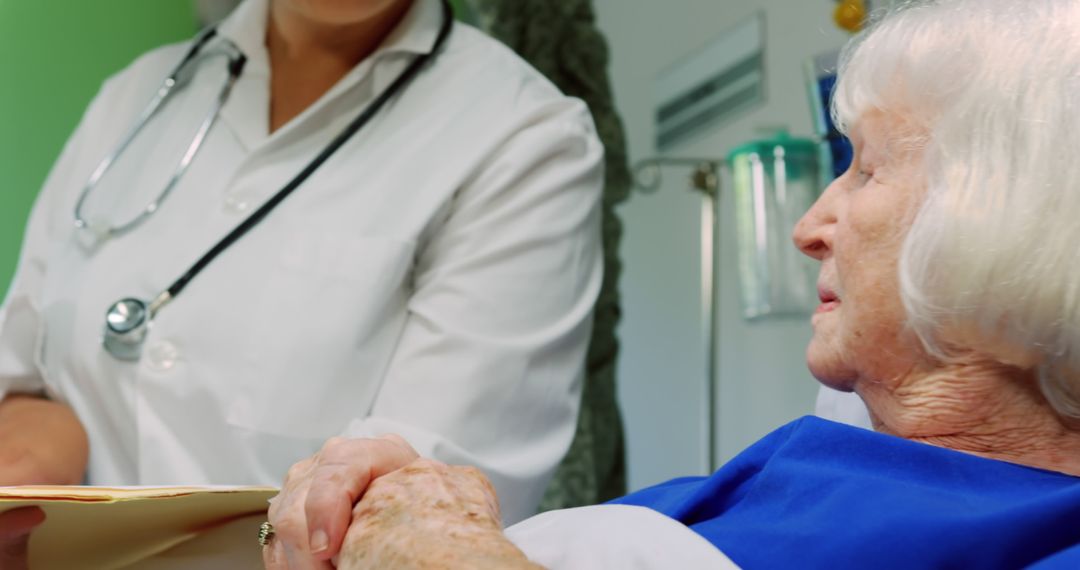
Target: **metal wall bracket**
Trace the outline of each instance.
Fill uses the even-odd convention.
[[[719,467],[717,449],[718,410],[716,405],[719,396],[718,381],[719,365],[717,351],[720,331],[717,313],[719,308],[720,286],[717,259],[719,253],[720,185],[720,171],[726,165],[723,161],[716,159],[673,157],[652,157],[637,162],[633,169],[634,184],[639,191],[649,194],[654,193],[660,188],[662,181],[662,168],[670,166],[690,167],[694,168],[688,181],[690,187],[702,195],[701,248],[701,294],[702,310],[705,315],[703,322],[703,337],[705,358],[703,379],[704,397],[703,408],[704,420],[702,428],[707,448],[703,458],[710,474]]]
[[[659,189],[662,182],[662,167],[674,166],[693,167],[689,180],[690,187],[711,197],[718,196],[720,185],[719,173],[725,163],[716,159],[669,157],[652,157],[640,161],[636,163],[633,170],[635,186],[644,193],[652,193]]]

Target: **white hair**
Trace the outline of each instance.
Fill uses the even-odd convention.
[[[1037,370],[1044,395],[1060,414],[1080,418],[1080,170],[1080,0],[939,0],[908,2],[892,10],[844,49],[832,113],[843,129],[868,111],[879,110],[914,122],[923,136],[927,190],[904,243],[898,268],[901,294],[911,327],[932,354],[943,356],[948,352],[934,333],[947,324],[976,325],[986,335],[1036,352],[1040,360]]]

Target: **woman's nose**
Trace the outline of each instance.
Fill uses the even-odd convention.
[[[831,205],[834,182],[817,200],[795,226],[793,233],[793,241],[796,247],[806,255],[821,261],[832,248],[832,235],[836,220]]]

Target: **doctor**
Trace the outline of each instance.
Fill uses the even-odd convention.
[[[112,485],[279,484],[292,464],[322,448],[394,431],[427,456],[481,468],[510,502],[503,506],[509,522],[531,514],[574,432],[591,311],[601,281],[598,200],[602,179],[602,151],[585,105],[568,98],[502,45],[453,20],[441,0],[246,0],[211,36],[150,52],[104,85],[57,162],[31,214],[19,268],[0,317],[0,484],[80,482]],[[184,57],[172,91],[113,162],[110,158]]]

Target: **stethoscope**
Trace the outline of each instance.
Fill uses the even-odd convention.
[[[111,305],[106,313],[103,342],[106,351],[119,360],[132,361],[138,360],[153,320],[160,310],[177,297],[186,286],[216,258],[260,222],[307,179],[346,142],[366,125],[388,101],[403,91],[424,66],[441,50],[452,28],[453,12],[447,0],[443,0],[443,21],[434,45],[430,51],[413,60],[405,70],[307,165],[288,183],[210,249],[167,288],[150,301],[132,297],[122,299]],[[129,232],[154,214],[172,191],[197,154],[245,66],[246,57],[228,41],[228,77],[211,110],[199,127],[162,192],[133,219],[123,224],[111,226],[87,221],[81,214],[85,200],[119,157],[165,103],[173,92],[191,79],[185,72],[209,41],[216,36],[216,30],[210,28],[198,36],[185,56],[165,80],[150,103],[138,118],[135,125],[112,153],[106,156],[92,173],[77,201],[74,210],[75,226],[80,230],[91,232],[100,240]]]

